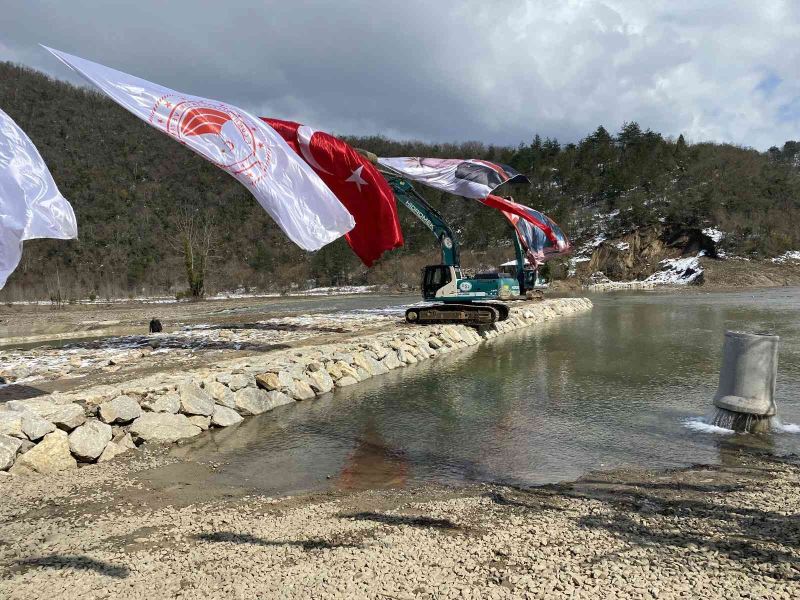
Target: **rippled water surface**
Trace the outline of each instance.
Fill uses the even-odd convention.
[[[800,423],[800,288],[734,293],[644,293],[595,296],[592,312],[524,330],[461,352],[378,377],[312,402],[298,403],[246,421],[237,428],[212,432],[175,452],[197,458],[219,459],[223,464],[214,477],[218,483],[242,485],[277,494],[321,489],[402,486],[420,482],[452,483],[486,481],[530,485],[575,478],[590,470],[624,467],[665,467],[734,461],[738,453],[754,448],[783,454],[800,451],[800,435],[796,427],[765,435],[735,435],[720,431],[698,431],[691,420],[709,412],[716,387],[724,330],[771,331],[781,336],[777,403],[784,424]]]

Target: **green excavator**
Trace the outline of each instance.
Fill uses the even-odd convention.
[[[410,323],[425,324],[458,323],[476,326],[487,325],[507,319],[510,311],[509,306],[503,301],[524,299],[526,291],[532,290],[536,277],[536,271],[526,266],[524,251],[515,230],[512,238],[516,253],[517,279],[503,272],[478,273],[473,277],[465,277],[461,270],[457,238],[445,220],[414,188],[409,182],[401,177],[382,171],[398,202],[410,210],[438,239],[441,249],[441,264],[425,266],[422,275],[422,291],[423,299],[432,303],[412,307],[406,310],[406,321]]]

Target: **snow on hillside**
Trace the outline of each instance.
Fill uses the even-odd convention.
[[[702,233],[712,239],[715,244],[720,242],[725,236],[725,232],[713,227],[709,227],[702,230]]]
[[[576,264],[591,260],[594,249],[604,242],[607,238],[604,233],[598,233],[595,237],[576,248],[572,256],[568,262],[569,266],[568,275],[570,277],[574,276],[576,272]]]
[[[701,267],[699,259],[705,255],[705,251],[701,251],[696,256],[671,259],[665,259],[660,262],[661,266],[661,270],[653,274],[644,281],[647,283],[652,283],[656,285],[684,285],[689,284],[697,280],[703,273],[703,268]]]

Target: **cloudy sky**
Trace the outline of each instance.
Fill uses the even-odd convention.
[[[580,139],[601,124],[613,131],[629,120],[671,136],[683,133],[691,141],[725,141],[763,149],[800,137],[800,2],[789,0],[464,0],[261,0],[135,0],[0,0],[0,59],[26,64],[56,77],[79,82],[61,63],[37,46],[39,42],[188,93],[231,102],[257,114],[297,120],[327,131],[440,141],[480,140],[489,143],[517,144],[537,133],[567,142]]]

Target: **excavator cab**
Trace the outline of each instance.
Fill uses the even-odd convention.
[[[451,283],[455,276],[454,267],[446,265],[432,265],[424,267],[422,281],[422,291],[424,300],[431,300],[436,299],[439,290]]]

